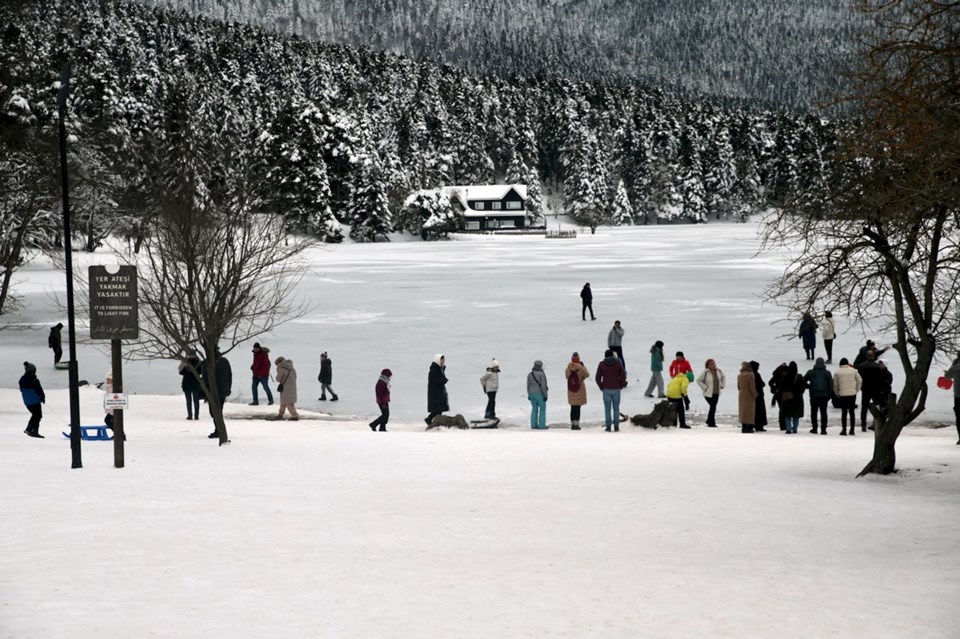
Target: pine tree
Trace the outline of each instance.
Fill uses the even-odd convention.
[[[619,179],[614,199],[611,205],[611,216],[614,225],[623,226],[634,224],[634,211],[629,199],[623,179]]]
[[[506,181],[510,184],[519,184],[527,186],[527,198],[525,204],[527,225],[541,225],[544,219],[542,197],[539,178],[534,170],[527,165],[519,152],[513,152],[506,173]]]
[[[347,219],[351,225],[350,237],[358,242],[373,242],[385,238],[392,229],[392,219],[382,181],[382,172],[374,155],[362,160],[362,165],[355,175],[355,181],[352,186],[350,202],[347,211]]]

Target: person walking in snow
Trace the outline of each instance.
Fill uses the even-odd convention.
[[[578,352],[574,352],[565,370],[564,375],[567,381],[568,401],[570,409],[571,430],[580,430],[581,407],[587,404],[587,394],[585,380],[591,375],[581,361]]]
[[[958,438],[957,445],[960,445],[960,352],[957,356],[948,369],[944,371],[944,376],[952,380],[953,384],[954,409]]]
[[[621,326],[621,322],[617,319],[614,323],[608,334],[607,347],[616,353],[625,371],[625,359],[623,355],[622,345],[622,341],[625,331]]]
[[[833,389],[833,376],[827,369],[824,359],[821,357],[816,359],[814,367],[805,373],[804,378],[806,387],[809,391],[812,427],[810,432],[814,434],[818,433],[818,413],[820,418],[819,431],[822,435],[827,435],[827,409]]]
[[[709,410],[706,420],[707,427],[716,427],[716,410],[721,390],[725,387],[725,376],[722,370],[717,367],[713,358],[706,360],[704,371],[697,377],[696,381],[698,385],[704,393],[704,397],[709,406]]]
[[[755,433],[756,413],[758,394],[756,386],[757,375],[750,362],[742,362],[737,379],[738,397],[738,414],[742,433]]]
[[[593,297],[592,290],[588,281],[581,290],[580,295],[582,302],[582,320],[586,322],[586,312],[589,308],[591,320],[596,320],[592,306]]]
[[[863,432],[867,430],[869,410],[871,404],[880,406],[880,399],[884,383],[884,372],[876,360],[876,351],[871,349],[866,352],[866,360],[856,367],[862,381],[861,386],[860,425]]]
[[[658,398],[665,398],[664,383],[662,372],[664,362],[663,341],[657,340],[650,349],[651,359],[650,370],[651,368],[651,377],[644,395],[652,398],[655,387],[658,393]]]
[[[318,399],[321,401],[327,401],[327,395],[328,390],[331,396],[329,401],[338,401],[338,396],[332,388],[332,361],[325,350],[320,356],[321,364],[318,380],[321,384],[321,395]]]
[[[684,373],[679,373],[673,377],[667,386],[666,393],[667,399],[674,405],[677,414],[679,427],[683,429],[690,428],[685,419],[685,409],[688,400],[687,398],[688,388],[690,381],[688,376]]]
[[[480,378],[480,382],[484,392],[487,397],[487,403],[484,414],[484,418],[489,420],[496,419],[496,398],[499,386],[500,363],[493,357],[490,365],[486,369],[485,373]]]
[[[424,420],[430,427],[434,418],[449,410],[449,406],[448,395],[446,387],[448,380],[445,374],[445,356],[441,354],[437,354],[431,364],[428,375],[428,415]]]
[[[258,343],[254,343],[252,351],[253,353],[253,362],[251,366],[252,376],[252,402],[249,404],[255,406],[259,404],[258,397],[258,387],[262,385],[266,393],[268,401],[268,405],[273,405],[273,396],[269,384],[271,363],[269,357],[270,348],[264,348]]]
[[[386,368],[382,370],[375,387],[375,396],[381,415],[368,424],[371,430],[376,431],[386,432],[386,427],[389,417],[390,388],[392,377],[392,372]]]
[[[756,400],[756,406],[754,414],[754,430],[757,432],[765,432],[765,427],[768,423],[765,403],[764,390],[765,384],[763,379],[759,372],[760,362],[753,361],[749,362],[755,378]]]
[[[62,337],[61,332],[63,327],[63,323],[59,323],[51,328],[48,338],[48,347],[53,350],[54,360],[55,365],[61,361],[62,355]]]
[[[833,344],[836,334],[835,322],[831,311],[826,311],[821,326],[821,335],[826,353],[827,357],[825,363],[830,365],[832,362]]]
[[[181,360],[178,371],[181,376],[181,388],[185,397],[187,412],[187,420],[199,420],[199,406],[201,397],[199,375],[201,367],[201,363],[195,352],[191,350],[187,354],[187,358]]]
[[[620,412],[620,402],[621,390],[627,385],[626,372],[611,349],[607,349],[604,354],[604,358],[598,366],[595,376],[595,380],[602,393],[604,407],[605,431],[610,432],[611,428],[615,431],[619,432]]]
[[[530,421],[532,429],[546,429],[546,404],[548,397],[548,390],[547,378],[543,369],[543,362],[540,360],[535,360],[532,370],[528,373],[527,380],[527,388],[528,398],[531,404],[531,416]]]
[[[45,393],[36,374],[36,366],[28,361],[23,362],[24,372],[18,383],[23,402],[31,415],[24,433],[31,437],[38,438],[45,438],[39,432],[39,427],[43,416],[42,411],[42,406],[45,402]]]
[[[842,427],[841,436],[847,436],[847,421],[849,415],[850,427],[850,434],[855,435],[856,422],[855,411],[856,400],[862,386],[862,379],[857,370],[851,367],[847,358],[842,358],[839,363],[839,368],[833,376],[833,387],[834,393],[837,397],[837,405],[841,410],[841,423]]]
[[[295,405],[297,401],[297,373],[294,367],[292,360],[282,357],[278,357],[275,361],[276,367],[276,376],[278,387],[280,408],[276,419],[281,420],[283,419],[285,411],[289,410],[291,416],[289,421],[299,421],[299,416]]]
[[[798,330],[799,336],[802,340],[803,346],[807,360],[813,360],[816,344],[816,336],[817,322],[809,311],[804,313]]]

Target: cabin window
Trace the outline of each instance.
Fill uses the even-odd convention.
[[[503,207],[501,207],[501,202],[497,201],[491,203],[491,209],[494,210],[499,210]]]
[[[478,221],[467,221],[465,226],[466,230],[480,230],[480,222]]]
[[[499,227],[499,223],[498,220],[493,219],[495,220],[486,220],[485,223],[487,229],[495,229]]]
[[[516,228],[515,221],[513,220],[508,219],[506,220],[501,220],[500,223],[501,228]]]
[[[486,207],[486,203],[481,201],[482,202],[474,202],[472,207],[476,210],[484,210]]]
[[[518,201],[507,201],[506,204],[506,209],[513,210],[520,210],[522,207],[522,202]]]

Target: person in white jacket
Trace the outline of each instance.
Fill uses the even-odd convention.
[[[837,399],[836,406],[841,409],[841,418],[842,430],[840,435],[847,436],[847,420],[848,414],[850,419],[850,435],[855,435],[855,413],[856,399],[862,385],[862,379],[856,369],[851,367],[847,358],[841,358],[840,367],[833,376],[833,389]]]
[[[827,356],[825,364],[832,364],[832,357],[833,343],[836,334],[833,316],[831,311],[826,311],[823,319],[820,325],[821,329],[821,335]]]
[[[495,409],[496,403],[496,397],[499,386],[500,365],[496,358],[492,358],[490,366],[486,367],[486,372],[481,376],[480,381],[482,387],[488,399],[484,415],[484,419],[496,419]]]
[[[697,383],[703,391],[705,400],[708,402],[709,408],[706,424],[709,427],[716,427],[715,417],[717,404],[719,399],[720,392],[725,386],[725,377],[723,371],[716,366],[715,360],[713,358],[706,360],[704,371],[696,378]]]

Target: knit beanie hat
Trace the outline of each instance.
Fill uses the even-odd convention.
[[[37,370],[35,365],[27,361],[23,363],[26,374],[27,373],[36,373],[36,369]]]

